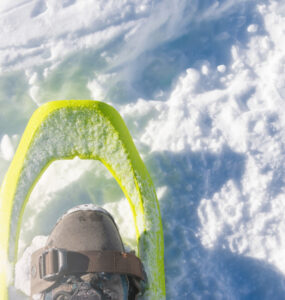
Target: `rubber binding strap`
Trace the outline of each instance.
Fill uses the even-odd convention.
[[[73,275],[87,273],[95,273],[99,272],[123,274],[136,277],[137,278],[144,281],[146,280],[144,269],[140,259],[133,254],[129,253],[114,251],[87,251],[77,252],[56,248],[42,248],[32,254],[31,265],[31,291],[32,295],[43,292],[53,286],[59,278],[65,275]]]
[[[54,248],[49,248],[43,252],[39,259],[39,262],[40,278],[49,281],[55,281],[58,277],[63,275],[67,270],[67,254],[66,250],[62,249]],[[46,263],[48,255],[50,256],[48,268]]]

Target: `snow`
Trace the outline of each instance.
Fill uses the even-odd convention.
[[[284,185],[285,149],[284,82],[285,4],[281,1],[173,1],[128,0],[124,1],[21,0],[0,2],[0,25],[2,29],[0,43],[0,177],[2,180],[27,121],[37,106],[50,100],[92,98],[106,101],[115,107],[124,118],[157,188],[164,227],[167,295],[169,299],[282,299],[284,294],[285,264],[285,192]],[[117,217],[126,235],[131,236],[120,212],[125,210],[123,196],[114,180],[97,163],[76,161],[55,163],[37,186],[27,208],[21,236],[21,252],[36,235],[47,234],[52,225],[35,227],[45,213],[55,222],[67,207],[54,207],[55,199],[74,198],[73,205],[95,199]],[[32,218],[33,206],[37,197],[43,199]]]
[[[14,149],[10,138],[6,133],[2,138],[0,145],[2,155],[4,160],[6,160],[10,161],[13,157],[14,153]]]
[[[218,67],[217,65],[217,69],[220,73],[224,73],[226,70],[226,66],[224,65],[219,65]]]
[[[258,25],[256,24],[252,24],[248,26],[247,31],[251,33],[255,33],[258,29]]]
[[[23,291],[26,295],[30,295],[30,273],[31,257],[32,253],[33,253],[43,247],[44,247],[47,241],[47,236],[36,236],[32,241],[31,245],[27,248],[23,254],[23,255],[19,261],[17,262],[15,270],[15,287],[19,290]],[[37,294],[36,298],[39,298]],[[35,299],[34,296],[33,299]]]

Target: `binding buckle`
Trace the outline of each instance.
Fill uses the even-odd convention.
[[[60,276],[62,276],[67,269],[67,254],[66,250],[57,248],[49,248],[43,252],[39,259],[39,264],[40,278],[49,281],[54,281]]]

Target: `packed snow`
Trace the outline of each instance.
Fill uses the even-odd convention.
[[[124,118],[156,186],[162,215],[165,243],[165,263],[167,299],[283,299],[285,294],[285,191],[284,184],[285,162],[285,114],[283,110],[285,95],[285,4],[281,1],[222,0],[210,1],[102,0],[3,0],[0,4],[0,178],[3,179],[28,120],[36,108],[47,101],[63,99],[92,99],[104,101],[114,106]],[[123,194],[110,174],[98,163],[77,159],[53,164],[35,188],[25,212],[20,242],[20,257],[36,235],[48,235],[56,220],[71,207],[85,203],[95,203],[111,211],[126,236],[131,236],[122,211],[126,210]],[[14,289],[10,295],[11,299],[28,299],[23,293]]]

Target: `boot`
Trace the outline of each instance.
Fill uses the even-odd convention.
[[[41,299],[49,300],[120,300],[135,299],[142,291],[141,284],[145,279],[145,274],[141,261],[132,253],[126,253],[116,224],[112,216],[104,209],[97,207],[94,209],[77,209],[63,216],[57,223],[50,235],[44,248],[38,250],[32,255],[31,278],[31,289],[32,295],[41,293]]]

